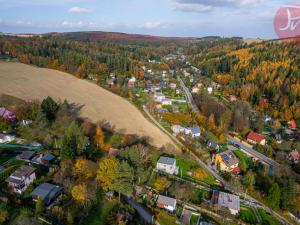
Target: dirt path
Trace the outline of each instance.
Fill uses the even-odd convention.
[[[114,127],[116,131],[129,134],[135,134],[141,137],[148,137],[151,144],[158,147],[169,146],[170,149],[175,148],[179,151],[175,146],[170,138],[158,128],[145,118],[139,110],[124,99],[88,81],[79,79],[69,74],[54,70],[35,67],[19,63],[5,62],[0,62],[0,94],[5,94],[14,96],[26,100],[43,99],[48,96],[50,96],[57,100],[59,99],[63,100],[66,99],[71,102],[82,105],[81,116],[90,118],[93,122],[102,121],[107,121]]]

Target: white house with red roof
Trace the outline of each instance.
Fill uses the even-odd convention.
[[[250,132],[247,136],[247,141],[252,144],[257,144],[264,145],[266,144],[266,140],[264,135],[254,132]]]

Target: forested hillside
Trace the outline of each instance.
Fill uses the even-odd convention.
[[[127,76],[138,75],[141,67],[141,62],[148,61],[148,59],[154,59],[158,60],[166,54],[177,47],[173,44],[158,44],[160,43],[153,44],[145,42],[140,42],[133,45],[125,40],[117,42],[109,41],[87,41],[83,38],[78,40],[69,39],[65,36],[52,35],[44,37],[25,38],[9,37],[0,37],[0,54],[5,54],[18,59],[22,62],[28,64],[33,64],[40,67],[45,67],[59,70],[71,73],[81,78],[86,78],[90,76],[96,77],[97,79],[106,78],[110,72],[114,72],[123,76]]]
[[[237,95],[240,99],[250,102],[256,109],[264,112],[276,118],[289,121],[294,118],[299,121],[300,117],[300,71],[299,67],[300,61],[300,46],[292,43],[267,42],[248,45],[243,44],[239,39],[222,39],[217,41],[201,42],[189,47],[186,53],[188,54],[192,64],[196,66],[202,70],[203,75],[211,77],[213,80],[222,85],[222,91],[224,95]]]

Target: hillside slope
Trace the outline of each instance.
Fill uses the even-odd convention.
[[[0,62],[0,94],[6,94],[26,100],[43,99],[48,96],[62,100],[66,99],[70,102],[73,102],[83,106],[81,112],[81,116],[90,118],[94,122],[106,120],[110,125],[114,126],[116,131],[129,134],[135,134],[141,137],[149,137],[150,143],[155,146],[159,147],[166,146],[172,143],[169,137],[151,123],[132,105],[124,99],[92,83],[85,80],[78,79],[69,74],[54,70],[39,68],[19,63],[4,62]]]

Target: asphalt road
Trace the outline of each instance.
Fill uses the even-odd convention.
[[[270,165],[271,166],[278,168],[282,167],[281,166],[281,165],[272,159],[268,157],[248,146],[234,138],[229,135],[227,135],[227,139],[229,144],[233,143],[235,146],[239,146],[239,148],[240,148],[247,152],[251,155]]]
[[[191,93],[184,83],[180,77],[178,77],[178,80],[182,89],[183,89],[186,95],[187,99],[189,103],[192,107],[194,112],[199,113],[200,113],[200,111],[195,102],[193,98]]]

